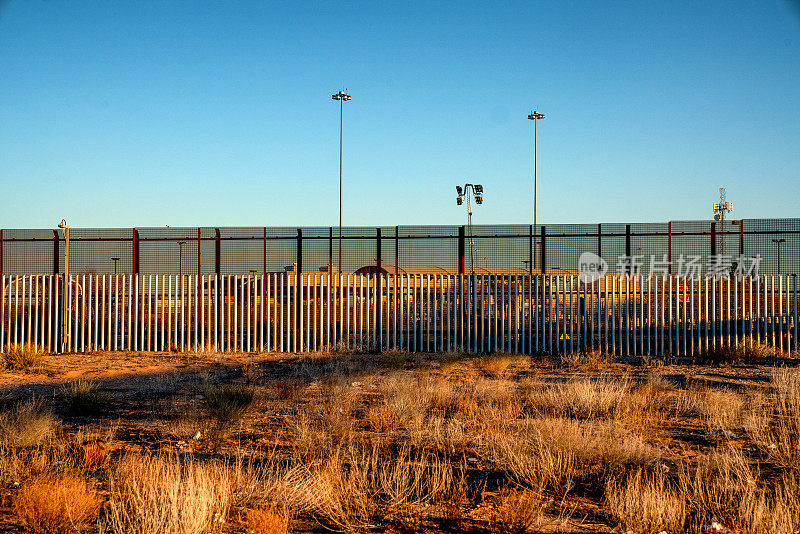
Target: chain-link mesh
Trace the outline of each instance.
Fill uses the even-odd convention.
[[[605,259],[611,272],[619,272],[632,262],[639,271],[653,270],[681,274],[699,264],[705,273],[718,256],[725,255],[724,267],[733,270],[741,261],[759,260],[759,273],[797,273],[800,269],[800,219],[746,219],[721,222],[705,221],[674,221],[670,223],[641,223],[567,224],[540,226],[518,225],[345,227],[340,238],[338,227],[286,227],[261,227],[94,229],[75,228],[70,231],[70,269],[71,273],[212,274],[254,274],[302,271],[361,273],[384,272],[445,274],[545,272],[555,274],[577,274],[580,255],[588,251]],[[0,236],[2,249],[1,275],[64,273],[65,237],[62,230],[5,229]]]

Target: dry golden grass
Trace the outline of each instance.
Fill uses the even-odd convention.
[[[777,481],[767,484],[757,464],[753,464],[740,449],[729,447],[713,451],[708,457],[699,461],[695,467],[684,465],[679,473],[678,480],[680,492],[687,501],[687,513],[700,524],[707,524],[715,520],[728,527],[747,532],[761,533],[774,532],[795,532],[800,526],[800,490],[796,473],[785,470]]]
[[[368,408],[366,417],[369,427],[373,432],[380,433],[388,433],[397,430],[400,426],[400,420],[397,414],[386,403],[379,403]]]
[[[228,469],[223,465],[174,456],[153,456],[131,455],[121,460],[110,474],[110,495],[109,508],[106,517],[106,527],[111,532],[123,534],[142,534],[146,532],[158,532],[166,534],[184,534],[218,531],[226,520],[232,500],[233,483]]]
[[[510,369],[513,365],[523,361],[523,357],[515,355],[502,353],[497,353],[484,356],[476,359],[476,364],[477,368],[488,376],[495,379],[502,378]]]
[[[697,362],[706,365],[723,365],[741,363],[755,363],[765,360],[772,360],[781,358],[783,355],[779,349],[775,347],[764,343],[757,339],[748,337],[736,344],[716,346],[700,353],[695,358]]]
[[[532,529],[538,531],[550,522],[546,512],[548,502],[535,493],[525,489],[517,489],[504,486],[499,493],[496,507],[492,510],[491,519],[493,530],[505,533],[516,534],[525,533]]]
[[[602,351],[599,349],[591,349],[589,350],[584,350],[564,353],[559,355],[557,361],[561,365],[565,366],[568,368],[579,368],[591,370],[599,370],[606,367],[613,362],[613,355],[607,352]]]
[[[101,503],[100,499],[95,491],[90,488],[85,480],[73,475],[65,475],[60,477],[52,476],[37,477],[27,481],[23,484],[13,503],[14,512],[17,519],[32,534],[57,534],[76,531],[89,519],[96,515]]]
[[[633,474],[610,478],[605,486],[605,502],[611,513],[627,531],[639,533],[670,532],[682,532],[686,518],[686,508],[685,497],[677,491],[660,469],[650,474],[638,468]]]
[[[769,372],[745,370],[745,380],[728,388],[683,388],[690,371],[671,364],[655,370],[630,367],[581,363],[580,375],[502,354],[487,358],[461,354],[448,372],[434,359],[398,356],[401,366],[384,353],[374,357],[344,355],[339,359],[320,354],[301,359],[292,373],[281,366],[250,381],[246,390],[263,401],[218,441],[185,438],[176,428],[176,415],[198,412],[198,421],[213,422],[202,414],[207,404],[194,396],[223,381],[208,374],[201,388],[166,388],[152,412],[163,441],[148,441],[154,454],[116,454],[108,418],[99,417],[76,432],[35,403],[17,405],[0,416],[0,476],[9,495],[14,482],[22,483],[20,492],[35,480],[59,480],[83,468],[110,490],[102,517],[87,531],[125,534],[239,531],[283,533],[316,521],[329,530],[357,532],[370,530],[527,532],[560,530],[613,529],[637,533],[694,531],[715,521],[735,532],[775,533],[800,531],[800,372],[795,369],[776,369],[768,386]],[[235,393],[222,399],[221,405],[250,406]],[[137,420],[121,421],[127,437],[141,427]],[[594,518],[604,526],[583,524],[591,509],[603,511]],[[733,373],[712,371],[717,382]]]
[[[35,344],[20,344],[7,347],[2,354],[2,361],[6,367],[12,370],[27,370],[41,365],[48,352],[45,348]]]
[[[716,389],[705,388],[694,390],[689,390],[680,398],[681,409],[699,415],[705,426],[711,431],[732,431],[743,427],[745,412],[745,399],[741,394],[731,391]]]
[[[57,419],[45,409],[42,401],[31,400],[18,403],[11,411],[0,413],[0,442],[13,447],[31,447],[36,446],[54,433],[58,425]]]
[[[483,445],[483,454],[499,467],[508,471],[511,477],[521,484],[538,491],[548,490],[563,494],[571,490],[576,480],[595,477],[600,473],[610,474],[628,468],[648,464],[657,459],[659,453],[650,446],[638,435],[631,432],[617,421],[599,421],[581,422],[574,419],[561,417],[531,418],[521,421],[516,428],[502,428],[486,434]]]
[[[766,422],[757,420],[751,429],[756,441],[767,456],[782,467],[800,473],[800,370],[796,368],[781,368],[774,371],[772,376],[774,389],[769,399],[769,406],[772,412]]]

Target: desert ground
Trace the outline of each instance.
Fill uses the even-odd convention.
[[[620,362],[598,353],[535,356],[449,354],[354,353],[344,350],[315,354],[123,353],[7,355],[0,377],[0,532],[183,533],[382,532],[497,532],[795,532],[800,530],[800,371],[794,358],[769,351],[725,352],[684,360],[632,359]]]

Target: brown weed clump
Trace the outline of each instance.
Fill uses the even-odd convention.
[[[41,402],[36,400],[31,400],[18,403],[11,411],[0,413],[0,442],[12,447],[20,447],[24,448],[37,446],[55,431],[58,425],[55,417],[45,409]]]
[[[232,483],[229,470],[221,464],[210,462],[202,463],[191,458],[183,459],[172,456],[146,456],[132,455],[123,459],[110,474],[110,501],[105,523],[109,530],[118,534],[138,534],[146,532],[159,532],[165,534],[187,534],[201,532],[217,532],[225,522],[232,502]]]
[[[285,508],[263,507],[247,511],[246,522],[246,532],[254,534],[286,534],[290,533],[291,515]]]
[[[25,370],[40,366],[48,352],[45,348],[35,344],[19,344],[8,347],[2,354],[2,361],[7,368],[18,371]]]
[[[686,515],[685,496],[676,490],[662,471],[651,473],[639,469],[632,474],[622,478],[612,478],[607,481],[605,489],[605,502],[612,514],[626,530],[638,533],[665,532],[677,532],[683,530]]]
[[[95,516],[99,509],[101,501],[96,492],[92,490],[84,479],[71,475],[58,476],[43,476],[31,479],[23,484],[13,503],[15,516],[25,526],[28,531],[34,534],[61,534],[65,532],[78,530],[87,520]]]

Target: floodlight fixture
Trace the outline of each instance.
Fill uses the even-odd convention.
[[[476,204],[483,204],[483,186],[480,184],[473,184],[467,183],[463,188],[460,186],[456,186],[456,190],[458,194],[456,201],[459,206],[463,204],[464,196],[467,200],[469,237],[470,241],[470,262],[472,275],[474,273],[474,264],[473,260],[474,252],[474,243],[472,237],[472,212],[470,190],[471,189],[474,196]]]

